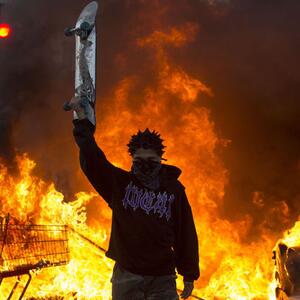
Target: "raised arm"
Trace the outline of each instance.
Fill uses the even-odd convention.
[[[97,191],[108,204],[112,209],[112,201],[116,167],[108,161],[105,155],[101,149],[97,145],[94,136],[95,127],[89,120],[84,118],[84,119],[73,120],[74,127],[73,132],[74,137],[76,142],[79,147],[80,151],[80,164],[83,171],[90,182]]]

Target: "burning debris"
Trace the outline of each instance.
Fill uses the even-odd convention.
[[[273,252],[273,259],[275,263],[275,280],[276,284],[275,288],[276,298],[278,300],[283,300],[287,299],[296,300],[300,299],[300,229],[300,223],[298,220],[292,228],[284,233],[284,237],[278,241],[276,246]]]
[[[78,193],[73,203],[63,203],[63,195],[55,190],[53,184],[48,184],[32,174],[35,163],[25,155],[17,157],[19,175],[11,175],[2,163],[0,170],[0,204],[0,215],[4,216],[6,212],[10,214],[11,221],[6,228],[6,223],[2,218],[1,243],[3,247],[1,272],[2,276],[7,275],[17,275],[20,265],[22,271],[31,274],[30,269],[41,269],[31,282],[26,291],[26,299],[57,299],[67,297],[81,298],[90,296],[106,298],[109,288],[109,276],[112,263],[104,259],[104,253],[91,244],[92,239],[101,245],[106,239],[106,231],[99,229],[96,233],[86,225],[86,205],[96,194]],[[15,283],[15,279],[8,277],[2,281],[0,299],[5,300]],[[24,288],[24,283],[22,279],[19,289]],[[56,265],[54,269],[44,267]],[[101,287],[99,291],[97,285]]]
[[[274,253],[273,260],[274,258],[276,269],[275,274],[275,278],[278,284],[275,290],[276,295],[276,299],[282,300],[287,299],[300,299],[300,246],[296,247],[289,247],[285,244],[279,243]]]
[[[0,287],[4,278],[13,277],[17,277],[17,280],[10,293],[7,299],[10,299],[13,295],[18,286],[22,276],[27,275],[28,279],[22,291],[19,300],[23,297],[31,281],[31,271],[35,271],[47,267],[60,266],[69,263],[69,253],[67,231],[67,227],[62,225],[32,225],[34,224],[19,225],[11,224],[9,218],[9,214],[5,218],[1,218],[0,239]]]

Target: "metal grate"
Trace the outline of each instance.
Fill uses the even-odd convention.
[[[68,263],[69,259],[68,236],[68,228],[64,225],[9,225],[1,226],[0,235],[0,262],[0,273],[3,271],[15,270],[26,267],[40,268],[45,267],[62,265]]]

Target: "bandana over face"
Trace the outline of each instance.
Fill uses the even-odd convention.
[[[159,186],[159,172],[161,168],[161,163],[156,161],[150,160],[140,159],[133,162],[131,170],[131,171],[139,180],[143,185],[151,189],[157,189]]]

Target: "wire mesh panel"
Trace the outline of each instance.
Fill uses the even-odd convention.
[[[15,270],[19,268],[29,267],[31,266],[40,267],[56,266],[66,264],[69,260],[68,235],[68,230],[67,226],[61,225],[9,225],[0,227],[0,270]]]

